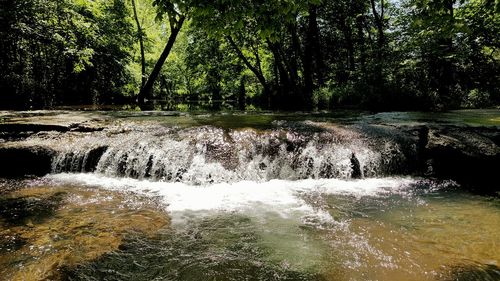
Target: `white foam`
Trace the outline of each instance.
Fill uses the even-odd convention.
[[[70,174],[65,173],[46,176],[46,177],[62,184],[78,184],[86,186],[93,186],[116,191],[130,191],[151,196],[161,196],[167,205],[167,210],[172,212],[181,211],[243,211],[258,208],[267,208],[277,211],[304,211],[312,209],[301,197],[310,193],[351,195],[356,197],[367,196],[375,196],[383,194],[398,192],[417,180],[409,178],[383,178],[356,180],[323,179],[317,180],[310,179],[294,181],[284,180],[274,180],[263,182],[244,181],[233,183],[223,183],[199,186],[195,186],[182,183],[156,182],[126,178],[116,178],[95,174]]]
[[[323,179],[317,180],[311,179],[294,181],[286,180],[273,180],[265,182],[245,181],[194,186],[185,183],[155,182],[126,178],[117,178],[96,174],[69,174],[65,173],[46,176],[54,183],[59,184],[94,187],[117,191],[132,192],[148,196],[158,196],[165,204],[171,220],[171,228],[181,231],[194,227],[190,223],[206,217],[232,216],[235,212],[251,219],[253,230],[260,238],[258,243],[264,247],[271,247],[268,258],[272,260],[286,262],[290,267],[299,270],[309,270],[321,265],[332,249],[344,249],[345,245],[366,252],[375,251],[365,238],[350,231],[349,227],[350,223],[349,219],[334,219],[326,206],[313,205],[309,200],[325,194],[336,194],[353,196],[352,200],[366,196],[379,196],[383,194],[399,193],[417,180],[409,178],[386,178],[355,180]],[[342,239],[333,238],[316,240],[301,226],[309,226],[331,232],[335,237],[338,233]],[[357,252],[344,251],[338,255],[345,255],[345,265],[352,267],[360,267],[361,265]],[[384,262],[392,257],[387,257],[378,252],[374,252]],[[215,243],[224,243],[219,238]],[[330,243],[344,243],[337,246]]]

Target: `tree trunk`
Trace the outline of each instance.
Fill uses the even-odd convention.
[[[317,6],[310,3],[309,8],[308,24],[306,37],[304,46],[305,46],[303,63],[304,71],[304,105],[308,108],[312,108],[312,96],[315,88],[314,81],[314,73],[316,72],[320,84],[323,84],[322,67],[322,59],[319,40],[319,30],[317,22]]]
[[[268,40],[267,43],[272,53],[273,53],[275,69],[279,77],[278,82],[278,95],[276,99],[271,104],[274,109],[278,107],[283,108],[290,108],[293,102],[293,100],[286,96],[290,94],[290,90],[291,80],[289,76],[285,66],[282,60],[282,57],[279,50],[279,46],[275,43],[273,43]],[[276,102],[280,102],[280,106],[276,106]]]
[[[373,14],[375,19],[375,23],[377,30],[377,42],[379,50],[378,49],[377,55],[379,60],[381,60],[383,55],[383,50],[385,46],[384,21],[384,0],[381,0],[380,9],[380,14],[376,9],[375,0],[369,0],[371,1],[372,11]]]
[[[135,0],[131,0],[133,9],[134,17],[137,27],[138,37],[140,46],[141,60],[141,89],[145,86],[146,80],[146,68],[145,55],[143,39],[143,33],[141,25],[138,16]]]
[[[237,102],[239,110],[245,110],[246,100],[246,95],[245,80],[245,76],[242,75],[240,79],[239,91],[238,93]]]
[[[342,32],[344,36],[345,41],[345,45],[347,52],[347,64],[348,68],[351,72],[355,70],[355,61],[354,46],[351,27],[343,20],[341,24]]]
[[[296,86],[300,84],[298,72],[299,64],[299,59],[301,59],[301,45],[299,37],[297,33],[297,25],[295,22],[289,26],[289,31],[291,36],[292,42],[293,55],[288,57],[290,59],[286,60],[289,70],[289,74],[293,84],[293,88],[298,89]],[[282,51],[284,59],[286,57],[284,51]]]
[[[453,59],[446,57],[452,57],[453,49],[453,37],[451,33],[447,33],[440,45],[442,46],[442,53],[437,61],[440,62],[440,70],[438,82],[438,92],[440,97],[440,101],[444,107],[454,107],[459,105],[456,98],[454,96],[454,92],[453,87],[455,83],[455,71],[453,63]],[[449,21],[447,24],[450,26],[454,26],[455,22],[454,17],[454,4],[455,0],[446,0],[445,3],[445,8],[447,12],[449,17]]]
[[[363,30],[363,28],[364,22],[363,24],[364,19],[361,15],[356,19],[357,29],[358,29],[357,34],[358,40],[357,44],[359,45],[359,53],[360,51],[359,60],[361,73],[366,73],[366,64],[365,43],[365,38]]]
[[[263,88],[264,95],[268,95],[270,94],[270,90],[269,85],[266,79],[260,69],[262,69],[261,68],[260,64],[255,65],[257,66],[252,65],[248,59],[247,59],[239,48],[234,41],[231,36],[226,36],[226,38],[229,43],[237,55],[243,62],[252,72],[256,76]],[[259,58],[258,61],[260,61]]]
[[[379,92],[383,90],[384,86],[383,68],[385,53],[385,45],[384,22],[384,0],[380,0],[380,13],[376,10],[375,0],[370,0],[372,8],[372,12],[374,17],[377,31],[377,44],[376,61],[374,73],[374,90]]]
[[[316,7],[313,5],[309,5],[309,12],[307,34],[306,33],[305,43],[303,64],[304,70],[304,95],[312,95],[313,89],[313,46],[314,36],[311,32],[313,28],[313,21],[316,21]]]
[[[153,88],[154,83],[158,77],[160,73],[161,69],[167,58],[172,48],[178,34],[182,26],[185,19],[184,15],[180,17],[176,24],[171,24],[171,33],[168,40],[167,44],[164,49],[153,70],[149,76],[144,86],[138,95],[138,99],[137,100],[139,104],[144,104],[146,97],[150,96]]]

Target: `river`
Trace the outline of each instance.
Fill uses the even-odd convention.
[[[171,112],[78,112],[68,111],[0,112],[2,131],[0,148],[6,151],[41,151],[50,156],[45,172],[41,162],[31,167],[32,158],[2,164],[2,168],[11,171],[30,170],[25,175],[0,177],[0,276],[6,280],[368,280],[500,280],[500,201],[497,181],[480,187],[445,173],[439,174],[438,158],[430,160],[431,146],[442,143],[442,135],[454,129],[482,140],[480,150],[497,152],[496,143],[484,139],[500,127],[500,113],[496,110],[441,113],[382,113],[373,115],[359,112],[304,114],[185,113]],[[422,131],[430,133],[422,145]]]

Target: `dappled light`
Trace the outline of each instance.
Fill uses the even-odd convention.
[[[0,279],[8,281],[149,280],[197,281],[500,281],[500,30],[500,0],[22,0],[0,0]]]

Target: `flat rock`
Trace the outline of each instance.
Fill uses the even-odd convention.
[[[428,166],[428,172],[433,175],[446,178],[452,178],[458,180],[459,182],[476,186],[485,186],[492,189],[499,189],[492,184],[496,181],[496,175],[500,166],[500,148],[496,140],[500,135],[500,131],[495,131],[488,128],[473,128],[435,127],[429,129],[428,139],[424,151]]]
[[[48,147],[36,146],[10,145],[0,146],[0,177],[16,177],[30,175],[43,176],[51,171],[52,164],[52,160],[55,154],[55,151]]]
[[[66,132],[72,130],[86,132],[90,131],[103,130],[106,117],[97,113],[81,112],[51,111],[36,111],[32,112],[3,112],[0,115],[0,132],[7,133],[33,132],[50,131]]]

